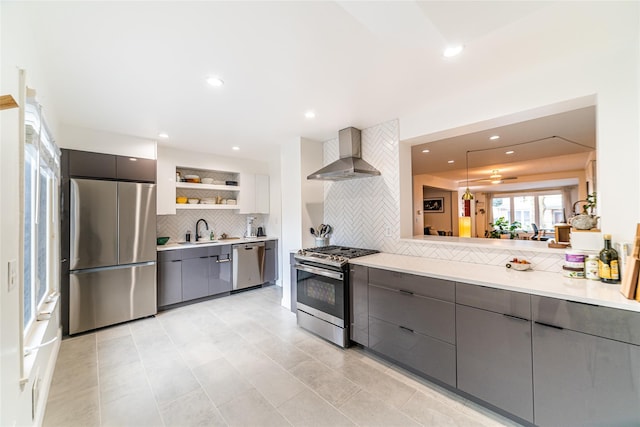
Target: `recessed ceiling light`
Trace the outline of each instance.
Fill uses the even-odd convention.
[[[452,160],[448,160],[448,162],[446,163],[452,164],[456,161]]]
[[[514,151],[512,150],[508,151],[506,151],[505,154],[509,155],[514,154]]]
[[[502,180],[493,180],[492,179],[491,184],[499,184],[503,182]]]
[[[316,117],[316,116],[315,112],[310,110],[310,111],[305,112],[304,116],[308,119],[312,119]]]
[[[496,140],[500,138],[500,136],[498,135],[494,135],[489,138],[491,140]]]
[[[456,56],[461,53],[463,49],[463,45],[453,45],[445,48],[443,52],[443,55],[448,58]]]
[[[220,87],[224,85],[224,81],[218,77],[216,76],[211,76],[206,79],[208,84],[214,87]]]
[[[429,149],[425,149],[421,151],[424,153],[428,153],[431,151]]]
[[[160,133],[159,132],[158,137],[163,139],[167,139],[169,136],[168,134],[163,132],[164,133]]]
[[[234,146],[233,145],[232,150],[236,151],[240,150],[240,147],[236,146]]]

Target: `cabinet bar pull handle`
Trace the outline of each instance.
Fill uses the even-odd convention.
[[[171,260],[171,262],[181,262],[181,260]]]
[[[503,313],[503,317],[504,315],[505,317],[517,320],[525,321],[527,322],[530,320],[522,317],[521,317],[508,314]]]
[[[410,295],[414,295],[414,293],[413,292],[401,289],[399,289],[399,292]]]
[[[224,259],[215,261],[218,263],[223,263],[232,261],[228,258]]]
[[[398,327],[404,330],[408,331],[412,333],[414,333],[414,330],[403,326],[400,326]]]
[[[535,323],[540,325],[556,329],[562,330],[565,328],[558,326],[549,324],[541,322],[535,321]]]
[[[596,304],[588,303],[577,301],[567,301],[574,304],[579,304],[589,306],[596,307],[600,307],[600,306]]]

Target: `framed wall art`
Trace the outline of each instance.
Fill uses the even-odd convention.
[[[444,197],[435,197],[433,198],[427,198],[423,200],[423,211],[426,213],[444,213]]]

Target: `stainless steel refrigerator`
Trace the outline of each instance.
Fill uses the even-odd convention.
[[[151,315],[157,314],[156,279],[156,207],[155,184],[84,179],[70,179],[70,252],[69,333],[73,334]]]

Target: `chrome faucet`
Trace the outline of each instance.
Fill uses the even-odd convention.
[[[199,241],[200,237],[199,229],[199,225],[201,221],[204,222],[207,231],[209,229],[207,221],[204,219],[198,219],[196,223],[195,232],[195,240],[196,242]]]

